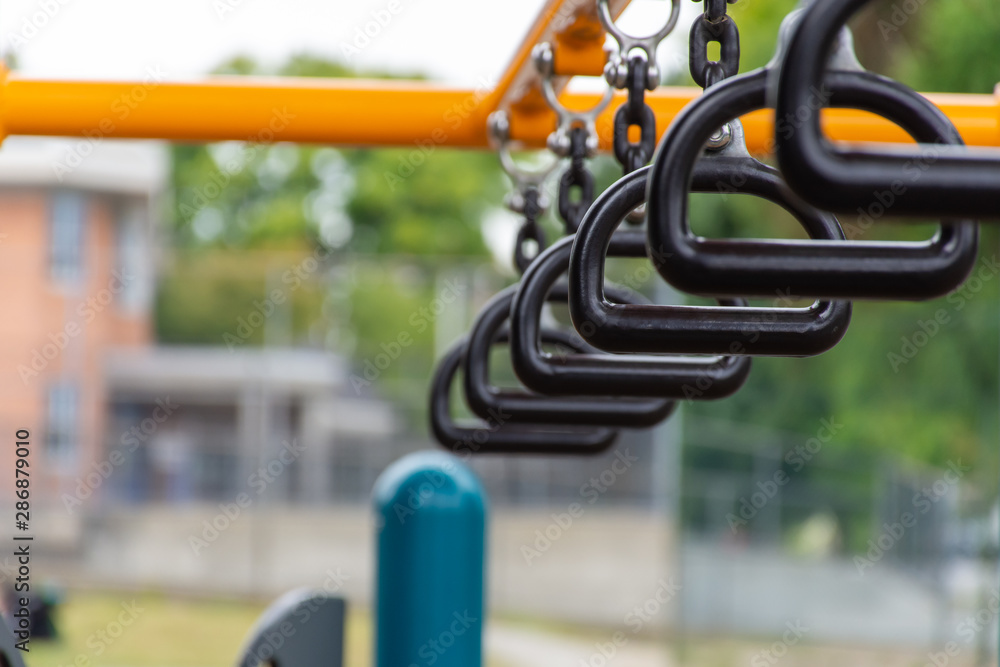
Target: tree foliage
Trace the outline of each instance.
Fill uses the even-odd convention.
[[[257,326],[239,345],[294,344],[332,347],[335,351],[356,357],[361,368],[409,326],[407,318],[434,300],[434,267],[449,258],[488,257],[480,227],[486,210],[500,200],[504,185],[493,155],[442,149],[431,138],[408,149],[382,150],[350,149],[258,142],[251,136],[247,142],[173,146],[171,229],[174,251],[158,293],[157,328],[160,339],[169,343],[232,344],[230,337],[275,288],[288,299],[280,328]],[[342,65],[306,55],[298,55],[276,71],[267,71],[250,57],[235,57],[215,70],[222,75],[264,74],[305,77],[350,77],[358,74]],[[419,355],[420,364],[399,363],[380,375],[380,387],[418,375],[426,379],[433,358],[432,329],[417,327],[408,357]],[[357,255],[407,256],[403,263],[412,269],[410,289],[399,294],[400,285],[385,278],[394,274],[389,266],[374,272],[368,266],[337,272]],[[321,266],[293,289],[281,278],[318,252],[325,258]],[[346,280],[347,288],[331,283]]]

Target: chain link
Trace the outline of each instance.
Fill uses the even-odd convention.
[[[546,246],[545,234],[538,221],[548,207],[548,202],[542,190],[544,183],[559,164],[558,158],[540,169],[529,171],[519,166],[514,160],[510,152],[510,123],[508,114],[502,110],[492,113],[488,121],[488,130],[490,138],[497,146],[501,165],[513,183],[514,189],[505,199],[505,205],[513,212],[523,215],[524,219],[517,235],[514,252],[514,264],[522,274],[534,259]],[[530,240],[537,244],[537,251],[529,256],[525,247]]]
[[[614,150],[616,158],[622,166],[625,175],[637,170],[649,162],[655,149],[656,139],[656,117],[652,109],[645,101],[646,82],[649,65],[642,54],[635,54],[630,58],[627,76],[628,100],[616,112],[614,120]],[[629,129],[634,126],[640,129],[640,141],[633,143],[629,138]]]
[[[705,11],[695,19],[691,29],[689,44],[689,64],[691,76],[698,85],[706,89],[728,78],[738,74],[740,65],[740,38],[738,28],[733,18],[728,15],[728,4],[734,4],[738,0],[704,0]],[[733,121],[722,126],[709,140],[706,145],[707,149],[714,152],[725,150],[738,134],[742,145],[742,127],[737,127],[740,121]],[[714,42],[720,44],[720,58],[717,62],[708,58],[708,45]]]
[[[659,46],[675,28],[680,12],[680,0],[671,0],[671,11],[666,21],[657,32],[645,37],[636,37],[628,34],[619,29],[612,18],[608,0],[598,0],[598,15],[605,30],[618,44],[617,52],[612,52],[605,70],[605,78],[611,86],[628,91],[627,102],[616,111],[613,127],[613,145],[616,158],[622,166],[625,175],[640,169],[652,159],[657,139],[655,113],[645,100],[645,92],[654,90],[659,84],[660,74],[656,58]],[[626,220],[633,224],[640,224],[644,218],[644,207],[630,213]],[[628,136],[631,127],[639,127],[639,140],[633,143]]]
[[[544,98],[557,115],[558,123],[556,130],[549,136],[548,147],[557,155],[570,158],[570,163],[559,180],[558,209],[567,234],[575,234],[583,217],[594,200],[595,180],[587,165],[587,159],[594,156],[598,149],[598,137],[596,127],[596,118],[612,100],[613,89],[609,86],[600,102],[588,111],[577,111],[568,109],[561,104],[553,86],[554,70],[554,53],[550,44],[543,43],[536,46],[532,58],[541,77],[541,86]]]
[[[734,20],[727,14],[727,5],[732,4],[737,0],[705,0],[705,12],[696,19],[690,32],[690,73],[695,82],[704,89],[738,73],[740,61],[740,40],[738,28]],[[710,60],[708,56],[708,45],[714,42],[720,45],[721,53],[719,61]]]
[[[539,43],[533,50],[532,59],[541,78],[540,83],[543,96],[547,104],[557,115],[557,127],[548,139],[547,145],[552,152],[561,157],[570,157],[572,148],[570,135],[574,128],[583,127],[586,131],[586,139],[587,157],[597,155],[599,143],[596,127],[596,119],[612,101],[614,91],[609,85],[601,99],[593,108],[584,111],[567,109],[560,101],[553,82],[555,76],[554,53],[551,43]]]
[[[514,252],[514,263],[522,276],[534,259],[546,248],[546,241],[544,232],[538,223],[538,219],[544,211],[543,200],[543,194],[535,187],[529,187],[522,194],[523,207],[520,211],[524,216],[524,220],[517,234]],[[526,250],[527,241],[534,241],[536,245],[536,251],[529,256]]]
[[[680,0],[671,0],[671,13],[662,27],[655,33],[646,37],[635,37],[620,30],[612,18],[608,0],[598,0],[598,14],[604,28],[618,44],[617,54],[613,52],[605,69],[605,78],[614,87],[628,90],[628,101],[617,110],[614,120],[614,152],[626,175],[641,168],[651,160],[656,145],[656,115],[645,101],[645,92],[656,88],[659,83],[659,71],[656,61],[656,54],[660,44],[672,31],[676,25],[680,10]],[[633,127],[639,127],[640,133],[638,142],[629,141],[629,130]]]
[[[584,216],[594,201],[595,193],[595,180],[587,165],[587,134],[584,128],[577,127],[570,132],[571,147],[570,164],[560,179],[559,190],[558,209],[568,235],[575,234]],[[579,191],[579,196],[573,201],[573,190]]]

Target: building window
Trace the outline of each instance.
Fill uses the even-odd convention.
[[[145,201],[127,201],[117,207],[116,266],[119,273],[118,279],[121,283],[121,290],[117,296],[121,308],[130,313],[143,313],[149,309],[152,298],[152,270],[147,231],[148,212]]]
[[[79,398],[76,385],[69,383],[60,383],[49,387],[46,420],[45,441],[46,453],[50,458],[58,460],[71,460],[75,456],[78,437]]]
[[[51,275],[54,280],[61,282],[75,282],[82,278],[84,246],[83,242],[86,200],[82,193],[70,191],[55,191],[52,196],[50,210],[50,259]]]

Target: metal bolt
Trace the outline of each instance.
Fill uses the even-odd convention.
[[[547,142],[547,146],[551,152],[560,157],[567,157],[571,150],[571,140],[567,133],[561,130],[558,130],[549,135]]]
[[[490,137],[500,144],[509,141],[510,131],[510,124],[509,117],[506,111],[498,110],[488,116],[488,129]]]
[[[554,73],[554,53],[551,44],[547,42],[543,42],[536,45],[532,51],[532,60],[539,74],[544,78],[550,78]]]
[[[732,129],[728,123],[721,127],[709,137],[706,147],[710,150],[720,150],[729,145],[732,140]]]
[[[515,213],[524,213],[526,203],[524,196],[519,192],[510,192],[505,198],[504,203],[509,210]]]
[[[626,217],[626,219],[630,224],[639,225],[645,221],[646,215],[646,205],[643,204],[629,213]]]
[[[624,88],[628,80],[628,67],[620,58],[616,56],[606,64],[604,71],[606,80],[611,87],[619,89]]]

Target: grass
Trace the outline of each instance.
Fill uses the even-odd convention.
[[[32,640],[26,662],[32,667],[232,667],[249,630],[266,606],[262,603],[197,599],[147,592],[134,594],[84,591],[69,592],[57,611],[56,624],[61,634],[59,641]],[[780,667],[809,667],[844,664],[860,667],[920,667],[927,661],[921,652],[854,647],[825,647],[807,644],[791,648]],[[673,653],[676,664],[716,667],[752,664],[757,653],[770,644],[766,641],[726,637],[689,637],[683,644],[683,649],[675,643]],[[372,667],[372,629],[369,609],[351,608],[347,623],[345,667]],[[604,634],[597,630],[526,618],[508,618],[503,622],[570,639],[590,641]],[[135,620],[118,634],[116,620],[130,615],[124,610],[134,602]],[[973,667],[974,651],[968,651],[948,667]],[[487,660],[488,667],[502,667],[494,661]]]
[[[69,592],[58,608],[55,622],[61,637],[55,641],[32,640],[26,662],[29,667],[230,667],[235,663],[246,635],[266,606],[260,603],[195,599],[148,592],[135,594],[82,591]],[[372,667],[372,627],[369,609],[350,608],[346,631],[345,667]],[[134,602],[134,620],[118,634],[117,618],[128,619],[131,613],[125,610]],[[502,667],[489,662],[492,667]]]
[[[233,664],[240,645],[262,609],[262,605],[222,601],[211,601],[174,598],[154,593],[128,594],[114,593],[70,592],[58,609],[55,623],[61,637],[55,641],[32,640],[26,662],[31,667],[87,667],[94,665],[113,667],[210,667]],[[117,638],[112,638],[118,631],[117,621],[124,607],[134,602],[137,614],[129,626],[125,627]]]

